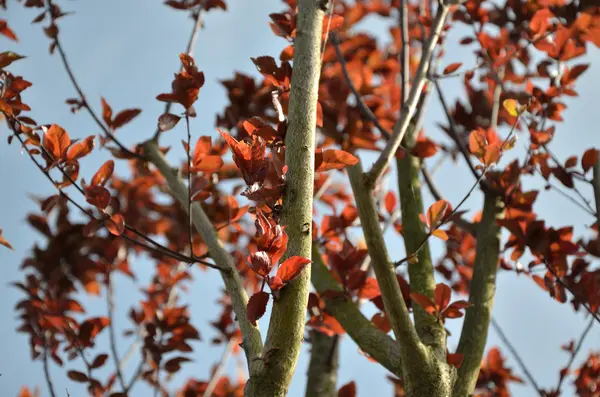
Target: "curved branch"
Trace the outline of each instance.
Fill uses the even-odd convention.
[[[358,346],[396,376],[402,376],[400,347],[392,338],[385,334],[363,315],[355,303],[342,297],[324,298],[327,312],[334,316],[348,334]],[[321,294],[328,291],[343,292],[342,286],[336,281],[327,268],[324,263],[316,241],[312,248],[312,265],[311,280],[316,290]]]
[[[400,145],[404,136],[408,129],[412,118],[415,112],[421,93],[426,81],[432,56],[449,12],[449,7],[441,2],[438,10],[435,19],[431,28],[431,34],[423,50],[423,54],[412,86],[407,100],[403,107],[401,115],[394,127],[392,132],[392,136],[377,160],[367,175],[367,180],[366,187],[373,189],[377,181],[383,174],[394,156]]]
[[[453,397],[465,397],[471,395],[476,383],[487,339],[496,287],[495,283],[500,249],[500,228],[496,222],[503,212],[503,204],[499,197],[490,192],[486,192],[485,197],[482,219],[477,228],[477,241],[476,254],[472,282],[471,280],[469,301],[472,306],[466,309],[466,314],[457,351],[465,356],[458,373],[458,378],[455,384]]]
[[[260,356],[262,349],[262,340],[258,327],[247,321],[246,308],[248,298],[234,260],[219,239],[210,220],[198,203],[194,203],[192,220],[196,229],[202,237],[208,248],[208,253],[215,263],[227,269],[220,272],[232,303],[233,310],[236,315],[243,337],[242,345],[245,351],[249,369],[255,359]],[[168,184],[172,194],[179,202],[184,210],[187,210],[188,190],[183,181],[166,160],[155,141],[149,141],[143,144],[144,154],[163,176]]]

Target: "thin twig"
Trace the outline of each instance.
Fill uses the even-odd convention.
[[[187,138],[187,147],[186,151],[187,157],[187,167],[188,197],[188,235],[190,248],[190,252],[191,256],[194,256],[193,241],[193,228],[192,197],[192,174],[191,147],[191,136],[189,120],[189,115],[186,109],[185,118],[186,122]]]
[[[401,83],[402,97],[401,104],[403,107],[408,99],[409,89],[410,67],[409,68],[410,52],[410,44],[408,24],[408,5],[407,7],[408,0],[401,0],[400,4],[398,8],[399,12],[399,21],[402,46],[400,53],[400,62],[402,69],[400,76],[401,76]]]
[[[557,282],[572,294],[576,301],[584,307],[592,316],[600,324],[600,317],[596,312],[592,311],[590,307],[584,300],[580,298],[570,286],[560,278],[553,268],[545,261],[543,261],[547,270],[556,278]]]
[[[228,360],[230,356],[233,347],[237,342],[236,338],[232,338],[228,342],[217,366],[202,396],[203,397],[208,397],[212,396],[212,394],[221,377],[221,375]]]
[[[84,93],[81,87],[78,83],[67,59],[66,54],[57,35],[53,38],[53,42],[60,55],[63,65],[72,83],[80,98],[80,102],[94,120],[97,125],[101,128],[107,137],[114,141],[117,146],[130,157],[135,158],[141,158],[138,154],[134,153],[121,144],[120,142],[102,122],[93,110],[87,101]],[[48,0],[48,11],[53,7],[53,0]]]
[[[440,102],[448,120],[449,126],[449,136],[453,139],[459,150],[463,156],[471,172],[477,180],[479,178],[479,174],[476,169],[473,163],[470,155],[463,141],[458,134],[458,130],[455,123],[450,111],[448,104],[443,94],[440,83],[436,80],[434,80],[434,83]]]
[[[43,357],[43,367],[44,375],[47,385],[49,393],[51,397],[56,397],[55,391],[54,390],[54,386],[49,372],[48,357],[47,346],[44,346]]]
[[[575,348],[571,354],[570,358],[565,368],[560,372],[560,376],[555,392],[560,396],[560,390],[564,381],[565,380],[576,357],[583,345],[584,341],[592,327],[594,323],[594,318],[591,318],[588,324],[581,335]]]
[[[338,60],[340,64],[345,81],[354,96],[361,111],[376,127],[384,138],[389,139],[391,134],[383,127],[369,107],[365,103],[360,94],[352,82],[347,68],[347,64],[341,49],[339,39],[335,33],[331,33],[331,40],[334,46]]]
[[[113,314],[114,310],[113,288],[111,280],[111,274],[109,271],[106,276],[107,278],[107,292],[106,296],[108,316],[109,320],[108,328],[109,332],[109,339],[110,347],[115,365],[115,370],[117,378],[122,389],[125,391],[126,387],[121,368],[120,361],[117,349],[116,343],[116,339],[114,323],[114,318]]]
[[[403,138],[408,129],[409,125],[417,106],[421,92],[427,79],[431,60],[443,27],[449,12],[449,7],[441,2],[431,28],[431,33],[427,43],[423,49],[421,60],[412,86],[407,101],[403,106],[401,116],[394,126],[392,136],[371,169],[366,175],[366,187],[370,189],[374,188],[378,179],[383,175],[391,160],[400,146]]]
[[[512,344],[505,334],[500,326],[492,316],[491,321],[491,325],[495,330],[499,337],[506,346],[513,356],[530,383],[535,389],[538,394],[542,397],[546,395],[539,386],[527,366],[524,362],[517,350]]]
[[[200,29],[202,28],[204,21],[205,12],[204,7],[204,1],[202,1],[199,6],[199,10],[195,20],[194,26],[191,33],[186,50],[186,54],[193,57],[193,51],[196,45]],[[164,114],[170,113],[172,102],[167,102],[163,113]],[[152,138],[153,141],[157,141],[161,131],[157,128]],[[180,72],[184,70],[183,64],[180,68]]]

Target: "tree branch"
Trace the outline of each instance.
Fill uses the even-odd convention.
[[[110,271],[106,274],[107,280],[106,284],[107,290],[106,297],[108,317],[109,319],[108,327],[109,333],[109,342],[111,351],[115,365],[115,370],[116,376],[123,391],[126,392],[126,388],[127,386],[123,377],[122,370],[116,344],[116,333],[114,323],[114,301],[113,297],[114,293]]]
[[[431,396],[446,395],[452,388],[454,370],[446,362],[445,351],[442,358],[439,354],[439,349],[432,349],[421,342],[412,323],[396,277],[394,266],[391,262],[379,223],[377,208],[372,192],[365,187],[362,166],[360,162],[355,165],[347,168],[356,202],[361,223],[369,253],[380,289],[387,315],[397,340],[401,347],[400,353],[402,360],[402,373],[408,395],[415,396]]]
[[[409,124],[414,114],[423,88],[426,82],[432,56],[449,12],[449,7],[441,2],[431,29],[431,34],[424,49],[418,69],[406,103],[404,104],[400,118],[394,126],[390,140],[367,175],[366,187],[372,190],[379,179],[391,161],[399,147],[405,134],[409,128]]]
[[[418,263],[407,265],[410,280],[411,290],[424,295],[433,300],[435,287],[434,268],[428,242],[428,233],[419,215],[424,213],[424,208],[419,177],[421,169],[421,162],[419,158],[407,153],[402,159],[397,159],[397,177],[401,211],[402,217],[403,237],[407,258],[417,254]],[[415,328],[422,342],[436,348],[440,357],[445,355],[446,349],[446,333],[442,323],[425,311],[423,307],[415,304],[414,311]],[[414,145],[416,131],[411,130],[406,134],[405,146],[409,148]]]
[[[362,314],[354,302],[344,297],[324,298],[327,312],[334,316],[348,334],[358,346],[396,376],[402,376],[400,346],[390,337],[379,329]],[[343,292],[343,288],[333,277],[323,262],[318,244],[314,242],[312,248],[312,264],[311,281],[318,293],[322,294],[328,291]]]
[[[308,369],[308,376],[306,384],[306,390],[305,397],[311,397],[315,396],[324,397],[337,397],[337,391],[336,385],[337,381],[337,373],[339,365],[339,347],[340,335],[336,335],[330,336],[316,330],[312,330],[310,334],[311,346],[310,362]]]
[[[477,379],[486,343],[491,319],[491,315],[496,286],[496,276],[500,247],[500,228],[496,222],[503,212],[503,204],[499,197],[490,192],[486,192],[485,197],[482,219],[477,228],[477,239],[476,256],[470,290],[469,301],[472,306],[466,309],[466,314],[457,351],[465,356],[458,372],[458,378],[454,386],[453,397],[467,397],[473,392]]]
[[[253,368],[252,364],[256,358],[260,357],[262,349],[262,339],[258,328],[248,321],[246,313],[246,307],[248,299],[242,280],[237,270],[234,259],[224,247],[218,237],[210,220],[198,203],[194,203],[192,220],[196,229],[202,237],[208,248],[208,253],[215,263],[226,269],[220,272],[227,291],[231,299],[233,310],[236,315],[243,337],[242,345],[245,351],[249,369]],[[185,210],[187,209],[188,191],[183,181],[178,174],[170,165],[160,151],[156,142],[151,140],[143,144],[144,153],[150,162],[155,165],[158,170],[164,177],[170,189],[172,194]]]
[[[299,0],[298,4],[297,25],[297,33],[294,44],[293,68],[288,116],[288,125],[285,141],[286,151],[285,155],[288,168],[286,176],[286,188],[283,198],[282,224],[286,225],[286,231],[289,237],[286,256],[298,256],[310,258],[312,242],[312,222],[314,177],[315,135],[317,116],[318,89],[321,69],[321,41],[324,10],[320,2],[313,0]],[[259,371],[250,373],[250,378],[245,389],[246,397],[286,396],[304,337],[304,328],[310,283],[310,267],[306,267],[301,274],[285,287],[274,304],[269,324],[263,355],[268,357],[268,363]]]

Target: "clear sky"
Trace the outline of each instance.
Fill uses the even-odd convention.
[[[60,20],[61,39],[75,73],[90,102],[96,110],[100,110],[100,96],[104,96],[115,111],[133,107],[143,108],[136,120],[118,132],[120,139],[128,145],[144,140],[154,131],[157,117],[162,113],[163,104],[154,99],[157,94],[168,91],[173,74],[179,67],[178,54],[184,50],[193,24],[185,12],[178,12],[163,5],[161,1],[105,0],[101,2],[59,1],[64,11],[76,11],[75,15]],[[1,249],[0,318],[4,319],[0,329],[0,395],[15,396],[21,385],[42,386],[42,397],[47,395],[40,361],[31,363],[26,335],[15,333],[17,322],[13,304],[24,295],[8,284],[24,278],[18,267],[34,243],[43,241],[25,222],[27,213],[38,209],[28,195],[48,196],[56,192],[16,144],[6,145],[7,129],[3,124],[0,129],[0,227],[16,251]],[[196,106],[198,117],[192,121],[193,135],[215,135],[214,120],[226,102],[225,90],[217,83],[239,71],[259,76],[250,58],[262,55],[278,56],[286,42],[272,34],[268,25],[268,13],[282,11],[282,3],[268,0],[228,0],[228,12],[213,11],[209,13],[195,49],[195,59],[207,80]],[[541,386],[549,388],[557,384],[559,369],[567,363],[568,355],[560,350],[560,345],[579,335],[587,323],[583,313],[573,313],[569,305],[562,305],[552,300],[527,277],[500,272],[494,314]],[[38,123],[58,123],[74,138],[100,133],[86,113],[72,114],[63,100],[77,96],[57,56],[49,56],[47,39],[38,25],[29,25],[38,12],[9,1],[9,9],[0,18],[6,18],[21,40],[18,44],[0,37],[1,50],[11,50],[28,57],[10,66],[10,71],[33,83],[23,98],[33,108],[31,115]],[[575,63],[591,62],[592,66],[578,81],[579,98],[569,101],[564,123],[558,125],[552,149],[563,161],[571,155],[581,155],[586,147],[600,146],[596,124],[600,91],[600,54],[597,48],[589,46],[589,55]],[[189,294],[181,297],[191,305],[192,318],[204,340],[194,345],[193,362],[185,364],[173,383],[179,385],[187,375],[206,380],[211,365],[218,359],[224,347],[208,343],[215,333],[206,324],[215,318],[217,307],[213,304],[222,283],[215,272],[195,271]],[[355,379],[359,395],[391,395],[393,386],[385,379],[386,371],[359,355],[353,341],[343,337],[339,385]],[[575,224],[577,234],[594,221],[555,192],[543,192],[534,209],[553,226]],[[449,202],[458,203],[474,182],[463,165],[446,164],[435,175],[440,188]],[[130,323],[121,311],[140,298],[137,287],[124,278],[117,278],[116,327],[124,330]],[[86,395],[84,388],[66,379],[66,369],[75,369],[81,365],[76,361],[65,365],[65,369],[53,367],[51,372],[58,395],[67,389],[72,397]],[[307,345],[303,350],[289,393],[291,397],[303,396],[308,358]],[[468,68],[475,62],[469,50],[449,44],[442,65],[463,61]],[[437,101],[433,97],[424,126],[433,137],[441,136],[436,124],[445,120]],[[176,129],[165,134],[161,143],[175,147],[168,156],[172,162],[184,157],[179,143],[184,131]],[[82,176],[89,178],[108,155],[108,151],[97,151],[82,162]],[[142,286],[152,274],[151,263],[142,258],[132,263]],[[579,359],[583,359],[591,348],[599,348],[600,327],[594,326]],[[395,231],[386,235],[390,243],[392,258],[399,259],[405,255]],[[463,95],[459,81],[447,79],[442,84],[449,99]],[[360,26],[376,34],[385,34],[386,27],[379,18],[370,18]],[[105,309],[103,298],[83,298],[91,314],[101,315]],[[461,320],[449,320],[448,326],[454,335],[450,343],[450,350],[455,348]],[[475,193],[463,208],[476,210],[481,207],[481,197]],[[515,397],[535,395],[529,386],[513,387]],[[131,396],[148,396],[148,388],[139,381]],[[466,34],[458,27],[451,32],[449,43],[455,42]],[[503,347],[496,334],[491,330],[487,345]],[[131,340],[123,340],[118,345],[121,356],[128,349]],[[517,374],[521,373],[512,357],[503,349],[510,365]],[[135,356],[128,364],[126,371],[128,378],[137,364]],[[441,243],[434,242],[434,255],[441,253]],[[539,181],[531,180],[531,189],[543,186]],[[98,346],[106,346],[107,336],[105,332]],[[234,371],[236,362],[232,360],[227,370]],[[573,393],[569,382],[566,395]],[[262,330],[266,329],[266,321],[261,321]]]

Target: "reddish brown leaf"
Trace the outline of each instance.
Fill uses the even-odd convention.
[[[356,385],[354,381],[353,381],[346,384],[339,389],[338,393],[338,397],[356,397]]]
[[[65,159],[67,151],[71,143],[70,138],[68,134],[64,129],[57,125],[53,123],[44,133],[43,147],[47,150],[54,160],[60,160]]]
[[[22,56],[10,51],[5,51],[1,53],[0,54],[0,68],[4,68],[9,65],[13,62],[24,58],[26,57]]]
[[[110,233],[116,236],[119,236],[124,232],[125,228],[125,224],[123,216],[120,214],[115,214],[111,216],[111,218],[106,221],[106,226]]]
[[[159,131],[164,132],[173,129],[178,123],[181,119],[181,117],[169,113],[165,113],[160,116],[158,120],[158,127]]]
[[[318,149],[315,154],[315,171],[319,172],[332,170],[333,169],[342,169],[348,166],[356,164],[358,162],[358,158],[347,152],[342,150],[333,149],[325,150]]]
[[[298,256],[292,256],[284,261],[279,267],[277,271],[277,275],[281,280],[284,284],[292,280],[299,275],[306,265],[312,262],[311,260]]]
[[[77,160],[89,154],[94,149],[95,141],[95,135],[91,135],[86,138],[82,141],[76,143],[71,146],[68,151],[66,159],[69,161],[73,160]]]
[[[102,210],[104,210],[108,205],[110,201],[110,193],[107,189],[102,186],[93,185],[88,187],[84,189],[86,200],[87,202],[93,205]]]
[[[180,370],[181,366],[182,363],[192,361],[188,358],[184,357],[175,357],[165,362],[164,367],[165,370],[170,373],[174,373]]]
[[[444,200],[439,200],[430,206],[427,212],[427,220],[429,228],[433,229],[439,225],[445,216],[446,212],[449,207],[449,203]]]
[[[434,303],[426,296],[418,293],[411,293],[410,295],[411,299],[426,310],[426,312],[432,315],[436,314],[436,307]]]
[[[464,355],[460,353],[452,353],[454,354],[447,353],[447,360],[448,364],[452,365],[457,368],[460,368],[462,364],[464,357]]]
[[[459,62],[457,63],[453,63],[445,67],[443,71],[443,75],[447,75],[453,73],[459,69],[462,65],[463,64]]]
[[[101,97],[102,111],[102,116],[105,123],[110,127],[112,126],[112,114],[113,114],[111,106],[108,103],[103,97]]]
[[[91,182],[91,186],[104,186],[105,184],[112,175],[114,170],[114,160],[108,160],[102,165],[92,178]]]
[[[386,333],[390,332],[392,328],[389,319],[385,313],[381,312],[377,313],[372,317],[371,322],[378,328],[385,333]]]
[[[581,165],[585,174],[587,172],[599,161],[599,155],[600,151],[597,149],[591,148],[587,150],[586,150],[581,160]]]
[[[78,371],[72,370],[71,370],[67,372],[67,376],[73,381],[82,383],[88,381],[88,376],[83,373]]]
[[[248,256],[247,260],[250,265],[250,268],[259,275],[263,277],[268,276],[272,268],[272,262],[270,257],[267,252],[263,251],[259,251]]]
[[[91,365],[92,368],[98,368],[104,365],[108,357],[108,355],[106,354],[100,354],[96,356]]]
[[[434,300],[438,313],[445,309],[449,302],[451,297],[451,291],[450,287],[443,283],[438,283],[434,291]]]
[[[14,32],[11,30],[7,23],[5,19],[0,19],[0,34],[1,34],[18,43],[18,39]]]
[[[270,295],[267,292],[261,291],[252,295],[248,301],[247,308],[247,315],[248,319],[252,324],[256,325],[256,321],[264,315],[269,298]]]
[[[130,122],[141,113],[141,109],[133,108],[135,109],[127,109],[120,112],[116,115],[112,123],[112,128],[117,129]]]

